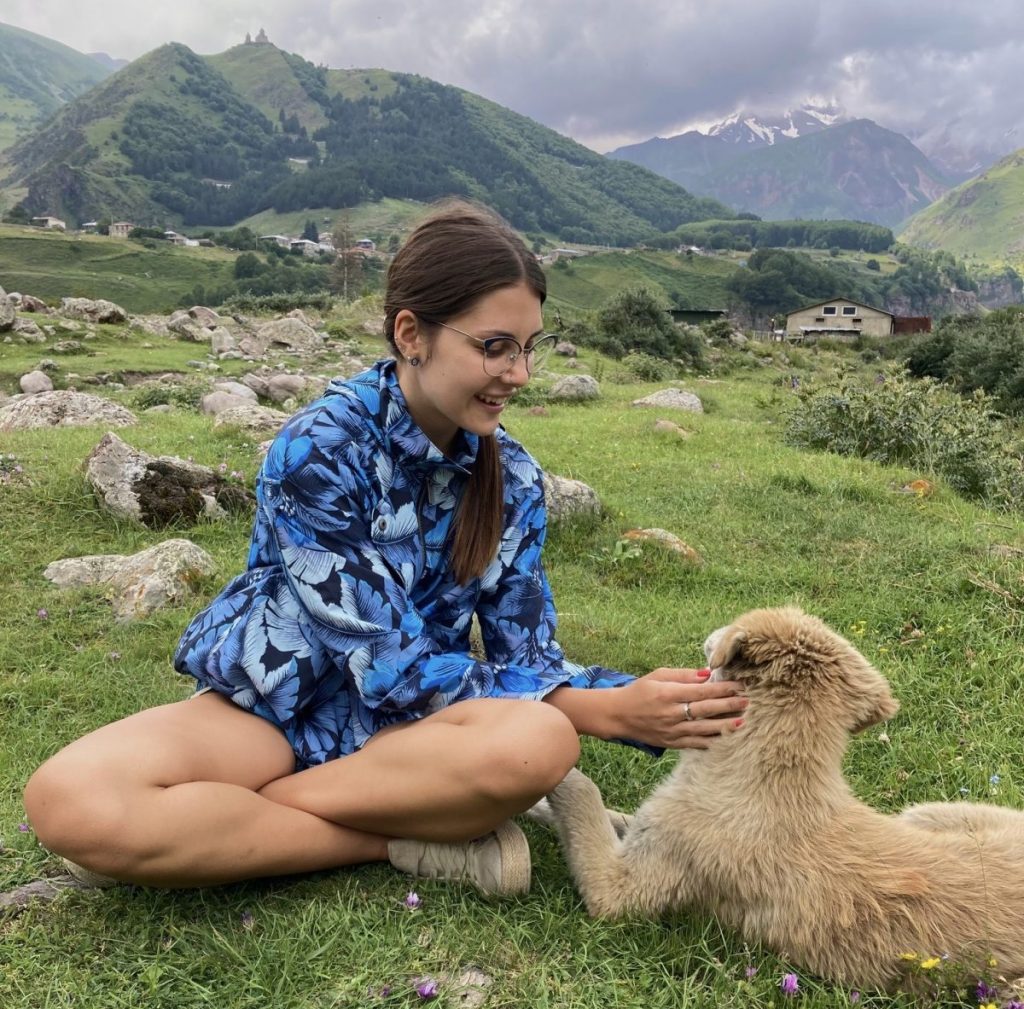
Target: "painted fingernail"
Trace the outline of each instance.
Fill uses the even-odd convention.
[[[744,724],[744,718],[736,718],[733,723],[735,728],[741,728]]]
[[[711,670],[708,668],[704,668],[697,671],[697,678],[701,680],[705,680],[709,678],[711,674]]]

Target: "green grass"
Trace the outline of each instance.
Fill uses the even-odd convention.
[[[1024,546],[1024,521],[965,503],[943,488],[925,500],[898,491],[916,472],[795,450],[781,443],[781,418],[789,398],[781,379],[796,369],[806,381],[821,380],[836,359],[807,351],[788,362],[685,383],[707,402],[704,416],[638,410],[630,402],[657,386],[602,384],[602,399],[587,405],[549,405],[546,417],[510,407],[507,425],[552,472],[583,479],[599,492],[607,512],[602,519],[552,529],[545,557],[560,612],[560,640],[571,658],[643,673],[658,664],[702,665],[700,643],[710,630],[752,606],[798,602],[847,634],[888,677],[904,708],[891,724],[852,741],[846,768],[856,794],[884,810],[962,794],[1018,806],[1024,805],[1020,725],[1022,592],[1020,559],[993,554],[994,545]],[[417,976],[442,978],[439,1006],[458,1005],[448,979],[475,965],[492,977],[487,1007],[777,1007],[784,961],[742,943],[705,915],[680,913],[660,921],[597,922],[587,919],[553,838],[529,823],[535,886],[528,897],[492,904],[452,885],[416,884],[424,905],[414,913],[400,906],[409,881],[380,866],[188,892],[71,892],[0,920],[0,1004],[9,1009],[67,1006],[284,1007],[413,1006]],[[219,569],[186,604],[133,625],[114,625],[100,591],[59,592],[41,577],[49,561],[78,554],[135,551],[169,536],[116,524],[99,512],[81,475],[81,461],[104,432],[98,428],[5,434],[3,447],[25,471],[0,487],[0,571],[7,601],[0,624],[0,707],[4,714],[5,773],[0,780],[0,890],[58,871],[30,833],[21,832],[20,788],[33,768],[51,752],[90,729],[149,705],[186,697],[190,684],[172,672],[169,658],[185,622],[244,563],[249,531],[245,521],[178,529],[213,554]],[[255,474],[257,449],[194,413],[147,417],[121,435],[147,452],[177,454]],[[582,762],[613,804],[632,809],[671,765],[623,747],[586,740]],[[615,556],[614,545],[625,530],[655,525],[679,534],[706,562],[696,569],[650,547],[638,557]],[[799,1004],[838,1009],[850,1005],[847,991],[804,977]],[[652,431],[658,416],[669,416],[693,433],[686,441]],[[866,994],[865,1004],[889,1009],[910,1002]],[[585,368],[606,367],[585,352]],[[962,1004],[950,993],[937,1004]]]
[[[694,255],[691,259],[671,252],[644,251],[606,253],[574,259],[565,269],[556,265],[547,269],[550,306],[578,309],[600,308],[614,293],[631,287],[645,286],[671,301],[673,293],[678,293],[688,305],[697,308],[723,308],[729,303],[725,282],[737,268],[737,264],[726,257]]]
[[[348,214],[350,229],[355,237],[371,237],[380,244],[393,233],[404,235],[414,227],[427,211],[425,205],[414,201],[386,198],[379,201],[361,204],[345,211],[334,208],[310,208],[292,212],[279,213],[272,210],[265,211],[240,221],[238,227],[247,226],[258,234],[301,234],[306,221],[312,219],[322,232],[329,235],[344,213]]]
[[[63,296],[106,298],[133,312],[170,312],[198,283],[210,289],[222,286],[232,279],[235,253],[215,248],[179,248],[161,242],[152,250],[135,241],[79,234],[63,234],[3,224],[0,228],[0,284],[8,291],[20,291],[56,303]]]

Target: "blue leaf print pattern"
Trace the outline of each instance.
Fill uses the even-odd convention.
[[[189,624],[175,653],[175,668],[278,726],[291,744],[299,769],[355,752],[384,726],[417,718],[472,696],[541,699],[557,687],[608,688],[631,682],[629,675],[597,666],[584,668],[566,661],[555,638],[555,610],[540,558],[546,526],[540,470],[526,451],[500,428],[497,436],[504,470],[506,528],[496,557],[482,578],[463,586],[456,583],[449,566],[453,518],[476,454],[478,438],[461,431],[449,458],[428,440],[409,413],[390,360],[350,380],[333,382],[324,396],[291,418],[272,443],[257,481],[258,506],[246,569]],[[469,656],[469,626],[474,611],[481,625],[487,660]]]

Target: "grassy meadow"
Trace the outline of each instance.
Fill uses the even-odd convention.
[[[582,367],[602,377],[602,399],[585,405],[548,404],[546,416],[511,406],[505,424],[550,471],[590,483],[605,504],[603,518],[552,528],[544,557],[560,611],[560,640],[571,659],[643,673],[659,665],[703,665],[701,644],[708,632],[750,607],[796,602],[848,635],[888,677],[903,706],[896,719],[851,741],[846,768],[856,794],[886,812],[916,801],[968,797],[1024,807],[1019,701],[1024,682],[1020,643],[1024,613],[1024,520],[962,501],[942,485],[926,498],[902,490],[922,473],[788,448],[781,436],[793,372],[806,385],[830,381],[838,359],[809,349],[758,366],[742,355],[716,375],[683,380],[706,403],[703,416],[637,409],[630,402],[660,386],[626,382],[613,363],[581,352]],[[535,881],[528,897],[492,902],[456,885],[411,881],[385,867],[372,866],[195,891],[70,890],[18,913],[0,912],[0,1005],[7,1009],[68,1006],[281,1009],[419,1005],[416,984],[426,977],[439,982],[436,1006],[554,1007],[847,1007],[851,993],[822,980],[800,976],[801,993],[789,999],[779,992],[787,962],[741,941],[706,915],[679,913],[663,920],[592,921],[585,916],[553,837],[529,822]],[[0,572],[8,601],[0,621],[0,702],[4,715],[3,772],[0,782],[0,891],[59,872],[26,823],[19,792],[32,769],[56,749],[93,728],[146,706],[187,697],[191,682],[173,672],[169,658],[187,621],[245,561],[249,523],[236,520],[157,533],[116,523],[99,511],[81,472],[81,461],[105,432],[100,428],[0,434]],[[185,535],[212,553],[220,572],[197,587],[191,602],[132,625],[115,625],[100,590],[58,591],[41,577],[49,561],[75,555],[139,550],[172,535]],[[147,452],[176,454],[256,475],[257,446],[189,411],[167,415],[145,415],[121,436]],[[673,763],[612,744],[586,739],[580,765],[601,785],[609,804],[632,810]],[[701,554],[699,567],[656,548],[623,549],[619,539],[630,528],[653,526],[674,531]],[[474,967],[490,978],[484,1003],[462,998],[457,979]],[[974,1004],[974,992],[939,988],[928,1005]],[[887,1008],[912,1005],[910,998],[864,992],[859,1004]],[[653,431],[657,418],[674,419],[689,437]],[[423,898],[417,911],[402,905],[411,887]],[[1011,996],[993,968],[1000,1005]]]

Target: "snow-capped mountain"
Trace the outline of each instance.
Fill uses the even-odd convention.
[[[759,113],[741,110],[702,131],[705,135],[715,137],[738,146],[751,147],[770,145],[810,134],[845,121],[847,117],[839,107],[833,104],[820,105],[806,104],[798,108],[789,110],[781,114]]]
[[[638,163],[678,183],[697,195],[714,197],[738,209],[754,212],[767,219],[845,217],[893,226],[945,192],[949,182],[907,138],[867,120],[851,118],[835,104],[809,102],[780,114],[742,110],[708,127],[617,149],[608,156]]]

